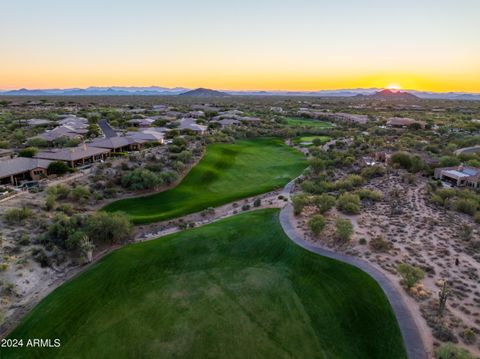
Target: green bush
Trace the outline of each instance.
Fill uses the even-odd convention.
[[[122,175],[121,179],[121,183],[122,187],[134,190],[138,190],[151,189],[158,187],[162,182],[161,178],[154,173],[146,169],[138,168],[132,171],[129,171]]]
[[[11,208],[6,210],[4,214],[4,219],[7,223],[12,224],[17,224],[21,223],[32,215],[32,211],[28,208],[25,207],[21,208]]]
[[[469,352],[462,348],[456,346],[452,343],[446,343],[441,346],[436,352],[436,358],[439,359],[474,359],[474,356],[470,355]]]
[[[402,282],[408,289],[412,287],[419,281],[424,278],[424,273],[420,268],[404,263],[402,263],[397,267],[397,271],[400,275],[402,278]]]
[[[333,208],[336,202],[335,197],[325,194],[323,194],[319,196],[315,196],[312,201],[317,208],[318,208],[319,212],[323,214],[324,213],[328,211],[332,208]]]
[[[383,194],[381,192],[368,189],[364,188],[363,188],[359,190],[355,193],[360,197],[361,200],[367,199],[365,200],[379,201],[383,198]]]
[[[49,164],[47,169],[49,174],[63,175],[67,173],[72,171],[72,170],[65,162],[61,161],[54,161]]]
[[[308,225],[311,231],[316,235],[320,234],[323,230],[325,227],[325,220],[323,216],[321,215],[315,215],[308,221]]]
[[[342,212],[346,214],[358,214],[360,211],[360,198],[358,195],[350,193],[345,193],[341,195],[340,195],[338,199],[337,200],[337,209]]]
[[[292,202],[294,210],[294,214],[297,215],[299,215],[302,211],[305,206],[309,204],[309,200],[307,196],[305,195],[299,194],[301,195],[296,195],[292,196]]]
[[[350,239],[353,234],[353,226],[350,220],[342,218],[338,218],[335,223],[336,229],[336,234],[338,238],[345,242],[350,240]]]
[[[37,148],[33,147],[28,147],[19,151],[19,156],[22,157],[29,157],[29,158],[33,157],[37,154],[38,150]]]

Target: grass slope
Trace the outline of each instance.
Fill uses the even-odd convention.
[[[208,225],[155,240],[125,247],[110,254],[86,272],[57,289],[37,306],[9,338],[61,338],[61,349],[2,349],[1,358],[174,358],[343,358],[393,359],[406,357],[399,329],[389,304],[379,286],[367,275],[354,267],[310,253],[297,246],[286,237],[279,223],[277,210],[263,210],[243,214]]]
[[[290,180],[300,174],[306,166],[306,161],[301,153],[287,146],[277,139],[259,139],[247,141],[239,141],[235,144],[215,144],[208,146],[207,153],[197,166],[193,168],[180,185],[170,190],[149,196],[117,201],[105,207],[105,211],[125,211],[134,223],[146,223],[169,219],[227,203],[243,198],[270,191],[283,186]]]

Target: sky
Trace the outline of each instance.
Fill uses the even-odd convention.
[[[0,0],[0,89],[29,88],[56,88],[102,86],[127,86],[204,87],[229,90],[308,90],[385,87],[434,91],[480,92],[480,0],[244,0],[240,1],[216,0]]]

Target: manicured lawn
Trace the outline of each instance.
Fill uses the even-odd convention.
[[[293,140],[294,143],[299,145],[306,146],[310,146],[313,144],[313,140],[315,139],[319,139],[321,142],[321,144],[323,144],[327,142],[332,138],[328,136],[323,136],[319,135],[321,136],[308,136],[298,137]]]
[[[278,220],[278,209],[246,213],[205,226],[151,241],[125,247],[110,254],[90,269],[56,290],[38,305],[9,337],[14,338],[60,338],[62,346],[58,349],[0,349],[1,358],[260,358],[350,358],[387,359],[406,358],[400,332],[390,306],[379,286],[366,274],[351,266],[307,252],[290,241],[283,232]]]
[[[105,207],[105,211],[123,211],[127,213],[134,223],[146,223],[169,219],[231,202],[243,198],[270,191],[281,187],[300,174],[307,165],[303,154],[285,145],[280,139],[258,139],[247,141],[239,141],[235,144],[213,144],[208,147],[206,155],[197,166],[193,168],[180,185],[170,190],[149,196],[117,201]]]
[[[325,129],[330,128],[332,127],[331,123],[313,119],[293,118],[287,118],[287,123],[289,126],[302,127],[308,127],[327,128]]]

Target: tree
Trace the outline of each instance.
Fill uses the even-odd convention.
[[[53,174],[59,175],[63,175],[71,171],[71,169],[65,162],[61,161],[54,161],[49,164],[47,168],[48,173]]]
[[[350,220],[343,218],[338,218],[335,223],[336,229],[336,234],[338,238],[345,242],[349,241],[350,239],[353,234],[353,226]]]
[[[449,156],[444,156],[440,158],[440,162],[439,166],[442,167],[449,167],[456,166],[460,165],[461,162],[460,161],[457,157]]]
[[[360,198],[358,195],[349,193],[345,193],[341,195],[340,195],[338,199],[337,200],[337,208],[342,212],[346,214],[358,214],[360,211]]]
[[[98,212],[87,218],[85,228],[85,234],[95,242],[100,242],[119,243],[127,241],[131,236],[133,227],[127,216],[121,212],[110,213],[104,212]]]
[[[308,225],[311,231],[316,235],[320,234],[323,230],[325,226],[325,220],[323,216],[321,215],[315,215],[308,221]]]
[[[90,123],[88,126],[88,128],[87,137],[92,138],[94,138],[100,136],[101,132],[101,130],[99,126],[95,123]]]
[[[33,147],[28,147],[19,151],[19,156],[22,157],[26,157],[31,158],[35,156],[37,154],[38,150],[37,148]]]
[[[402,282],[406,287],[408,289],[412,288],[417,282],[424,278],[424,273],[420,268],[410,265],[406,263],[401,263],[397,268],[398,273],[399,273],[402,278]]]

